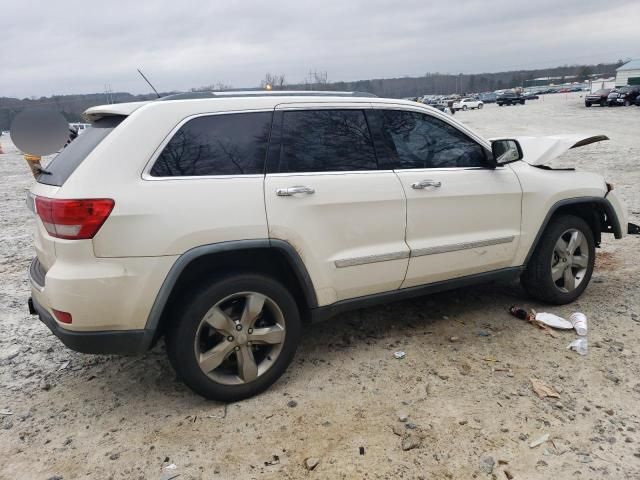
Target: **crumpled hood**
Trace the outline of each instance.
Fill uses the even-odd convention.
[[[604,135],[566,134],[541,137],[530,137],[526,136],[513,138],[519,142],[522,148],[523,154],[523,160],[531,165],[536,166],[543,165],[549,162],[565,153],[570,149],[579,147],[610,139]]]

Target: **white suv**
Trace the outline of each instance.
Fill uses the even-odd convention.
[[[602,139],[569,137],[487,141],[440,111],[414,102],[337,93],[251,93],[179,95],[156,101],[91,107],[84,115],[93,125],[42,170],[27,199],[37,217],[36,256],[29,271],[32,289],[29,307],[67,347],[86,353],[132,353],[146,351],[164,335],[171,364],[188,387],[206,397],[228,402],[261,392],[278,379],[292,359],[305,323],[340,311],[491,280],[520,278],[529,293],[542,301],[560,304],[575,300],[590,280],[602,231],[620,238],[627,232],[626,213],[608,184],[598,175],[534,166],[571,147]]]
[[[463,98],[453,104],[452,108],[455,110],[461,110],[465,111],[469,109],[482,109],[484,104],[481,100],[476,99],[472,98]]]

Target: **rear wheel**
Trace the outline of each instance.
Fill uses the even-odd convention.
[[[484,108],[483,107],[483,104],[479,104],[477,108],[480,109]]]
[[[591,103],[585,102],[585,106],[587,107],[591,107]]]
[[[605,107],[607,104],[607,102],[605,101],[601,101],[600,104],[601,107]]]
[[[630,106],[631,104],[632,103],[628,100],[625,100],[624,105],[625,106]]]
[[[284,372],[292,360],[300,337],[301,325],[297,305],[289,291],[280,283],[269,277],[253,274],[237,274],[220,279],[184,301],[185,307],[167,334],[166,344],[170,362],[181,380],[192,390],[206,398],[226,402],[237,401],[260,393],[274,383]]]
[[[467,110],[467,105],[463,105],[462,110],[465,111]]]
[[[553,304],[566,304],[574,301],[582,294],[589,282],[593,272],[595,256],[595,244],[593,232],[585,220],[579,217],[571,215],[562,215],[551,220],[535,250],[521,278],[523,286],[531,296],[541,301]]]

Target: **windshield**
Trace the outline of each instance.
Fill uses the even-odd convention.
[[[37,179],[39,183],[56,186],[62,186],[74,171],[95,148],[101,142],[127,117],[121,116],[105,117],[95,122],[80,135],[70,143],[46,166],[46,173],[41,173]]]

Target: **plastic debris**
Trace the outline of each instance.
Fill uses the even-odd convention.
[[[569,321],[563,318],[551,313],[542,312],[535,314],[535,320],[553,328],[566,330],[573,329],[573,324]]]
[[[576,312],[571,315],[569,319],[573,327],[578,335],[583,336],[587,336],[587,316],[580,312]]]
[[[403,351],[397,351],[394,353],[394,357],[397,359],[403,359],[406,355],[407,354]]]
[[[529,444],[530,449],[531,448],[534,448],[546,442],[549,438],[549,434],[547,433],[538,438]]]
[[[559,394],[555,389],[539,379],[532,378],[530,379],[534,392],[541,398],[550,397],[555,398],[559,398]]]
[[[581,355],[587,355],[588,351],[588,343],[587,338],[583,337],[575,340],[568,345],[567,348],[576,352]]]

